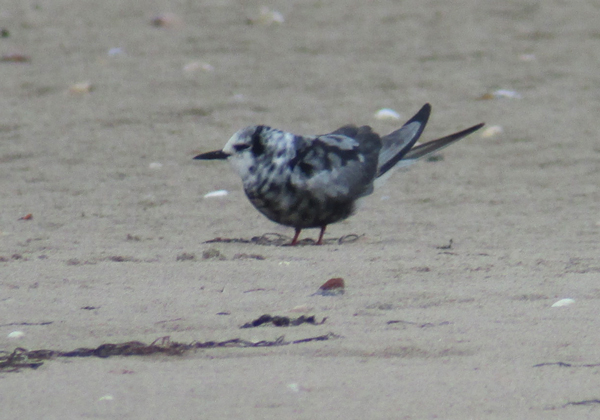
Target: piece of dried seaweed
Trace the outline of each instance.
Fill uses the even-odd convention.
[[[0,372],[13,372],[18,371],[23,368],[27,368],[36,369],[44,363],[41,360],[34,357],[29,357],[27,350],[20,348],[16,348],[12,353],[4,352],[0,352]]]
[[[240,328],[251,328],[260,326],[271,323],[273,326],[280,327],[297,326],[301,325],[305,323],[313,325],[321,325],[325,322],[327,318],[323,318],[321,322],[317,322],[314,315],[310,316],[305,316],[303,315],[297,318],[292,318],[284,316],[272,316],[268,314],[265,314],[252,321],[241,326]]]
[[[315,341],[324,341],[340,337],[332,332],[328,334],[291,341],[286,341],[284,335],[272,341],[266,340],[255,342],[238,338],[219,342],[215,341],[202,342],[182,343],[171,341],[168,336],[157,339],[149,345],[138,341],[133,341],[121,343],[107,343],[94,348],[79,348],[69,351],[47,350],[35,350],[29,351],[23,348],[17,348],[12,352],[0,351],[0,372],[15,372],[25,368],[37,369],[45,361],[61,357],[65,358],[80,357],[93,357],[106,358],[114,356],[145,356],[159,354],[171,356],[181,355],[189,351],[200,349],[225,348],[249,348],[282,346],[300,344]]]
[[[551,366],[568,367],[572,367],[576,368],[583,367],[599,367],[600,363],[588,364],[574,364],[562,362],[544,362],[546,363],[542,363],[534,365],[533,367]]]
[[[0,327],[11,326],[43,326],[53,324],[54,321],[44,321],[42,322],[15,322],[4,324],[0,324]]]
[[[252,244],[268,246],[288,246],[292,240],[290,237],[276,233],[266,233],[266,234],[249,239],[241,238],[223,238],[219,237],[203,242],[206,243],[237,243]],[[347,243],[353,243],[365,235],[350,234],[337,238],[328,238],[323,241],[324,244],[336,244],[341,245]],[[299,241],[296,245],[312,245],[317,244],[315,240],[308,238],[306,238]]]
[[[585,405],[600,404],[600,399],[593,399],[591,400],[586,400],[570,402],[569,402],[562,406],[565,407],[572,405],[577,406]]]

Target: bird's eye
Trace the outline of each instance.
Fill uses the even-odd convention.
[[[251,146],[248,144],[236,144],[238,145],[234,145],[233,147],[237,152],[245,150],[249,148]]]

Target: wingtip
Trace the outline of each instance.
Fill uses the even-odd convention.
[[[423,126],[427,122],[431,113],[432,108],[430,104],[426,102],[422,107],[406,124],[408,124],[412,122],[418,121],[423,123]]]
[[[484,122],[478,124],[464,130],[458,133],[457,134],[457,135],[461,135],[461,137],[464,137],[482,128],[485,124]]]

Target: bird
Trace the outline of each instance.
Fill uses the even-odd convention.
[[[481,128],[484,122],[453,134],[415,146],[427,123],[431,112],[431,105],[427,103],[399,129],[381,137],[369,126],[346,125],[324,135],[298,135],[263,125],[254,125],[241,129],[232,136],[222,149],[196,155],[195,160],[228,160],[241,178],[245,194],[256,209],[273,222],[294,228],[295,234],[290,245],[297,245],[302,229],[321,228],[316,245],[323,245],[323,237],[327,226],[345,219],[353,214],[358,200],[372,193],[377,185],[391,174],[392,169],[405,167],[430,154],[454,143]]]

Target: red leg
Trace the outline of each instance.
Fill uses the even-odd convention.
[[[326,229],[326,225],[324,226],[322,226],[321,229],[319,237],[317,242],[316,245],[322,245],[323,243],[323,237]]]
[[[296,228],[295,230],[295,234],[291,243],[290,246],[295,246],[297,244],[298,240],[301,230],[302,229]]]

